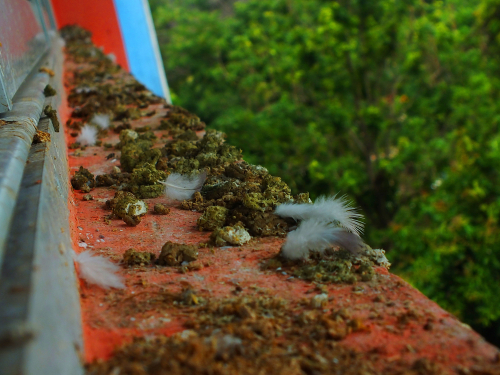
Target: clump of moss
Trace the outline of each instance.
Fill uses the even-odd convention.
[[[139,135],[136,131],[132,130],[129,129],[131,128],[125,128],[119,132],[119,136],[120,142],[122,146],[131,143],[135,142],[138,139]]]
[[[158,265],[171,266],[176,266],[180,265],[184,262],[190,262],[194,261],[198,259],[198,247],[194,245],[180,244],[169,241],[163,245],[158,261]]]
[[[120,218],[126,223],[131,226],[136,226],[141,222],[141,218],[147,213],[148,206],[145,202],[136,198],[134,194],[130,193],[131,192],[118,191],[113,199],[107,202],[107,206],[112,208],[114,214]]]
[[[54,129],[55,132],[59,132],[60,128],[60,124],[57,115],[57,111],[54,109],[53,109],[51,105],[47,105],[44,109],[44,113],[51,121],[53,125]]]
[[[146,162],[156,165],[156,163],[162,155],[160,149],[152,149],[153,141],[156,137],[153,132],[147,132],[139,134],[135,131],[129,129],[125,129],[120,132],[120,142],[114,147],[121,150],[121,156],[120,161],[123,169],[128,172],[132,172],[133,168]]]
[[[141,117],[141,113],[139,109],[135,107],[128,107],[124,105],[120,104],[115,107],[114,111],[115,115],[114,120],[117,121],[128,119],[134,120],[139,118]]]
[[[167,107],[169,110],[166,116],[167,119],[162,121],[159,129],[162,130],[182,130],[180,131],[191,130],[196,131],[203,130],[206,126],[204,122],[201,121],[199,117],[191,113],[187,110],[181,107],[171,105]]]
[[[266,199],[262,193],[248,193],[244,195],[242,201],[244,207],[248,208],[252,210],[264,212],[266,208],[275,206],[273,199]]]
[[[160,215],[166,215],[170,213],[170,208],[166,207],[162,204],[155,204],[154,209],[154,213]]]
[[[126,122],[121,122],[123,123],[119,125],[114,128],[113,130],[116,134],[120,134],[122,130],[129,129],[131,129],[131,127],[130,123]]]
[[[123,189],[134,193],[138,198],[145,199],[155,198],[162,195],[165,187],[158,181],[164,181],[168,175],[163,171],[159,171],[151,164],[146,162],[140,167],[133,170],[128,183]]]
[[[121,154],[120,161],[122,169],[127,172],[132,172],[135,167],[142,166],[145,162],[155,166],[158,161],[162,155],[160,150],[152,148],[153,144],[151,141],[138,139],[140,140],[133,141],[122,146],[121,150]]]
[[[223,226],[226,220],[226,216],[228,211],[225,207],[217,206],[211,206],[206,209],[202,216],[198,217],[197,224],[200,231],[206,230],[211,231],[215,230],[215,229]]]
[[[366,258],[370,261],[377,265],[381,266],[387,269],[389,269],[391,265],[391,264],[388,260],[385,255],[385,250],[381,249],[373,249],[368,245],[365,244],[365,253],[355,258],[355,261],[360,261],[364,258]]]
[[[181,202],[181,208],[185,210],[196,211],[201,211],[205,208],[204,201],[203,197],[200,192],[195,192],[192,199],[186,200],[185,200]]]
[[[244,244],[251,240],[251,237],[242,224],[241,223],[233,226],[228,226],[214,230],[210,237],[210,242],[217,246],[237,245],[239,246]]]
[[[247,207],[239,207],[232,210],[225,225],[232,225],[238,222],[242,222],[252,236],[264,237],[269,236],[274,236],[285,237],[288,231],[290,224],[290,222],[270,212],[262,212],[246,208]]]
[[[131,174],[126,172],[122,172],[117,166],[111,173],[96,176],[96,186],[100,187],[101,186],[121,186],[130,182]]]
[[[132,248],[126,251],[123,257],[123,263],[129,266],[137,265],[141,265],[142,266],[150,264],[154,261],[155,257],[155,254],[148,252],[139,252]]]
[[[83,191],[81,192],[89,193],[96,185],[94,178],[94,175],[82,166],[78,170],[71,179],[71,183],[74,189]]]
[[[361,281],[368,281],[372,280],[375,274],[375,272],[373,268],[373,263],[367,260],[362,260],[359,266],[356,270],[356,273],[360,275],[361,279]]]
[[[292,202],[309,203],[310,199],[307,193],[295,196],[291,196],[291,189],[278,177],[271,176],[265,167],[253,166],[243,161],[231,163],[224,167],[222,174],[209,176],[200,193],[194,195],[192,199],[185,201],[181,204],[181,208],[201,211],[210,210],[214,206],[224,207],[228,209],[225,222],[208,228],[198,225],[203,229],[212,230],[217,227],[232,226],[238,223],[242,224],[251,236],[286,236],[289,226],[293,224],[293,220],[284,219],[273,214],[275,207],[281,203]]]
[[[223,167],[234,161],[240,160],[242,156],[241,151],[232,146],[228,145],[224,143],[225,134],[209,129],[203,138],[198,140],[196,134],[190,130],[176,136],[174,140],[167,142],[163,150],[164,155],[169,157],[169,167],[180,173],[185,174],[190,173],[201,168],[215,169]]]
[[[332,283],[353,284],[359,281],[367,282],[373,279],[375,275],[374,265],[366,256],[362,255],[355,256],[347,250],[335,250],[331,249],[322,254],[315,252],[311,252],[309,259],[305,260],[292,261],[284,259],[280,255],[269,260],[263,267],[263,269],[274,269],[287,270],[296,277],[309,281],[320,283]]]
[[[293,275],[299,278],[309,281],[328,283],[343,283],[352,284],[356,283],[357,279],[354,272],[352,270],[352,263],[346,260],[338,259],[331,259],[327,260],[322,260],[315,264],[305,265],[296,269]]]
[[[195,131],[189,129],[181,133],[174,137],[175,139],[185,141],[198,141],[199,138]]]
[[[55,96],[57,93],[57,92],[50,84],[46,84],[48,85],[44,88],[44,95],[47,97]]]

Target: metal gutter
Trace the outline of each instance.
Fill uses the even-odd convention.
[[[14,97],[12,111],[0,113],[0,271],[2,266],[4,250],[15,204],[18,194],[24,169],[37,125],[41,115],[45,98],[43,91],[45,87],[49,82],[49,77],[47,73],[38,72],[38,68],[35,68],[34,72],[30,75]],[[52,69],[54,66],[54,56],[50,54],[40,60],[42,64]]]
[[[55,132],[51,120],[40,116],[44,107],[49,104],[58,109],[59,97],[44,98],[43,90],[49,81],[49,76],[44,73],[38,73],[37,69],[15,100],[14,110],[0,117],[6,124],[0,127],[0,192],[1,204],[0,213],[2,237],[2,259],[0,275],[0,369],[1,375],[70,374],[83,374],[80,352],[83,346],[79,297],[77,282],[72,255],[72,247],[69,224],[68,196],[69,192],[68,169],[64,131]],[[53,69],[57,75],[49,83],[62,94],[62,68],[61,51],[54,47],[49,57],[43,59],[44,65]],[[37,129],[50,134],[51,141],[32,145],[32,139]]]

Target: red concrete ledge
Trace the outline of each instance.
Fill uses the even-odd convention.
[[[80,290],[85,348],[84,357],[86,362],[111,359],[114,351],[140,337],[170,336],[191,329],[201,334],[203,330],[196,321],[205,313],[203,302],[224,304],[236,298],[246,301],[259,298],[284,300],[294,320],[299,314],[311,314],[314,320],[324,322],[325,329],[338,318],[343,330],[339,337],[329,337],[335,347],[355,353],[358,363],[366,362],[374,373],[434,374],[500,374],[498,349],[484,341],[479,335],[405,282],[382,267],[377,267],[373,280],[352,285],[340,284],[318,285],[291,276],[288,268],[284,267],[281,272],[263,269],[263,265],[277,254],[284,239],[269,237],[253,239],[244,246],[227,248],[199,248],[198,269],[183,273],[178,267],[142,266],[123,268],[126,288],[106,290],[80,281]],[[84,193],[73,190],[70,200],[72,211],[72,234],[75,250],[91,249],[95,253],[119,263],[129,248],[158,255],[165,241],[189,244],[200,244],[208,241],[210,233],[197,231],[196,221],[200,213],[179,209],[179,203],[163,197],[147,200],[149,211],[137,227],[129,227],[121,220],[104,220],[109,213],[104,207],[106,200],[113,198],[116,191],[106,187],[92,189],[93,200],[83,200]],[[67,149],[71,176],[81,165],[95,174],[109,173],[114,166],[119,166],[119,151],[91,145],[84,150]],[[155,129],[168,110],[161,102],[141,111],[155,114],[131,121],[132,128],[148,126]],[[72,87],[73,73],[82,67],[68,59],[65,65],[67,89]],[[155,203],[162,203],[172,211],[167,215],[153,215],[152,210]],[[103,142],[114,144],[118,143],[118,135],[110,131]],[[312,301],[320,293],[328,297],[318,309]],[[65,127],[67,144],[74,144],[73,130]],[[155,130],[158,146],[162,141],[165,131]],[[116,82],[128,79],[126,74],[122,73],[113,77]]]

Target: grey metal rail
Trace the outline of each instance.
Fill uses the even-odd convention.
[[[41,115],[43,107],[49,103],[56,109],[58,97],[44,98],[43,91],[49,80],[48,74],[38,72],[38,66],[14,98],[14,106],[12,111],[0,115],[0,375],[37,374],[83,374],[81,361],[82,339],[81,316],[77,282],[72,256],[72,246],[70,234],[68,201],[69,187],[68,168],[64,132],[55,132],[50,119]],[[57,75],[49,81],[62,93],[62,53],[56,46],[51,49],[50,54],[42,59],[43,66],[53,69]],[[50,133],[51,141],[32,145],[33,136],[37,129]]]
[[[3,262],[3,255],[15,203],[17,198],[24,169],[35,132],[42,112],[45,99],[43,91],[50,78],[48,74],[40,72],[36,69],[13,98],[13,110],[0,114],[0,270]],[[48,57],[41,60],[45,65],[52,69],[54,66],[52,57]]]

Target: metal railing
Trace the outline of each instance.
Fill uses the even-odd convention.
[[[52,37],[56,29],[55,21],[50,0],[0,0],[0,113],[11,110],[13,105],[12,99],[26,78],[44,55],[49,49]]]

